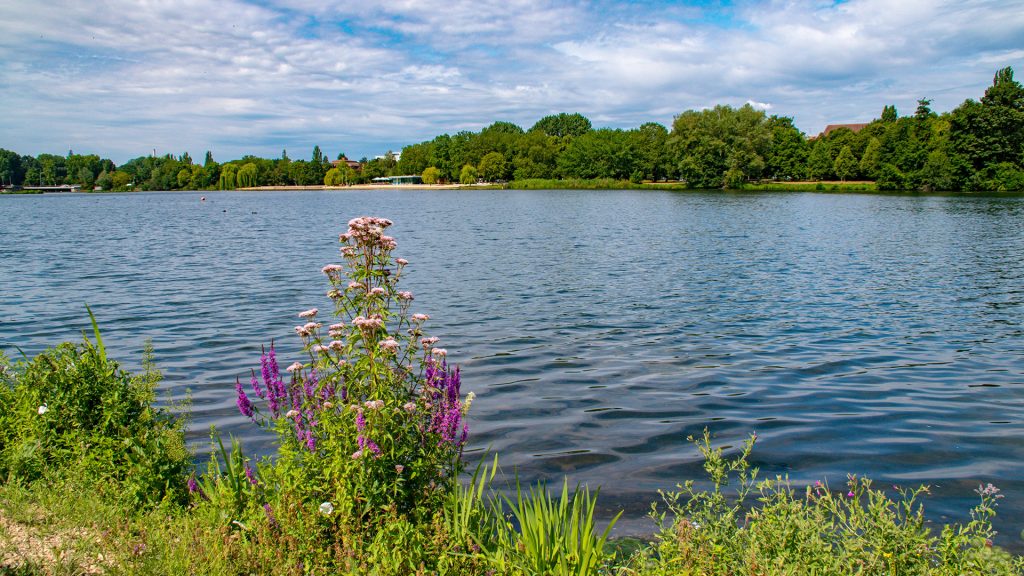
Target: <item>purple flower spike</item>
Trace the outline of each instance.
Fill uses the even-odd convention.
[[[251,378],[250,385],[256,396],[261,399],[265,399],[266,395],[265,390],[261,387],[257,378],[253,370]]]
[[[187,483],[187,488],[190,495],[196,495],[200,498],[207,500],[207,497],[199,485],[196,479],[194,474],[189,476]]]
[[[246,463],[244,468],[245,474],[250,483],[255,486],[259,483],[256,477],[254,469],[247,463]]]
[[[237,398],[236,403],[241,413],[251,419],[254,417],[254,409],[253,405],[245,393],[239,380],[236,377],[236,386]]]

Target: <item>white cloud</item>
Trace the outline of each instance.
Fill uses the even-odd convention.
[[[751,2],[710,19],[703,8],[545,0],[423,1],[275,0],[260,6],[240,0],[191,0],[175,3],[105,0],[93,3],[10,0],[0,5],[0,98],[9,114],[0,116],[0,146],[26,153],[92,149],[121,161],[157,148],[158,152],[190,150],[194,158],[211,148],[220,159],[248,153],[275,155],[285,146],[300,158],[315,144],[361,156],[464,128],[477,129],[499,119],[528,126],[545,114],[579,110],[600,124],[627,127],[651,120],[669,124],[674,113],[719,103],[754,106],[792,117],[807,133],[816,133],[827,122],[869,120],[887,103],[910,109],[917,97],[932,96],[935,110],[948,110],[967,97],[979,97],[997,67],[1024,64],[1024,2],[852,0],[838,4],[807,0]]]

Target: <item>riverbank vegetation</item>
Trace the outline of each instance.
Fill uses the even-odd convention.
[[[729,450],[714,446],[709,433],[695,440],[709,478],[684,481],[651,508],[654,532],[648,540],[608,541],[617,517],[597,528],[597,490],[572,485],[524,487],[500,473],[497,456],[485,456],[469,471],[462,451],[469,438],[468,416],[474,396],[461,391],[461,374],[437,339],[427,335],[428,315],[413,311],[414,295],[398,286],[410,263],[392,256],[398,243],[385,234],[388,220],[366,217],[353,219],[341,239],[342,264],[327,264],[329,312],[313,308],[297,313],[302,354],[283,370],[272,342],[266,346],[250,378],[224,385],[243,417],[274,435],[273,453],[260,457],[247,453],[240,442],[211,431],[212,455],[196,468],[183,440],[187,407],[155,403],[159,372],[146,360],[142,374],[130,375],[109,357],[94,319],[92,337],[13,363],[0,354],[0,572],[15,574],[416,574],[485,575],[866,574],[1023,574],[1024,561],[998,548],[991,522],[1001,495],[993,485],[980,486],[968,522],[931,528],[922,505],[928,488],[879,487],[852,475],[844,486],[793,486],[783,477],[762,479],[748,463],[756,436]]]
[[[678,188],[791,189],[800,181],[838,181],[843,191],[847,180],[876,182],[878,190],[1024,191],[1024,90],[1009,67],[997,71],[992,84],[978,101],[968,100],[950,112],[936,113],[924,97],[911,115],[900,116],[894,106],[884,106],[879,117],[866,125],[838,128],[808,139],[787,117],[771,116],[748,105],[737,108],[722,105],[702,110],[687,110],[676,116],[670,129],[653,121],[632,129],[594,128],[583,114],[556,114],[539,119],[529,130],[508,122],[496,122],[478,132],[463,131],[404,147],[401,152],[350,164],[342,153],[334,163],[316,146],[310,160],[292,160],[284,150],[276,160],[249,156],[219,164],[208,151],[202,163],[194,162],[189,154],[139,157],[120,166],[94,155],[41,155],[35,158],[0,149],[0,183],[80,184],[84,189],[123,190],[231,189],[262,186],[360,185],[390,175],[421,175],[426,183],[516,182],[512,188],[534,188],[544,180],[549,188],[633,187],[642,183],[666,183]]]

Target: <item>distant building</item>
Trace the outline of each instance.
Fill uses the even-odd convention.
[[[841,128],[846,128],[856,133],[868,126],[868,123],[847,123],[843,124],[828,124],[820,136],[828,136],[832,132]]]
[[[333,167],[338,167],[342,165],[345,165],[354,170],[359,171],[361,170],[362,166],[360,162],[347,159],[344,155],[342,157],[336,160],[332,160],[331,163]]]

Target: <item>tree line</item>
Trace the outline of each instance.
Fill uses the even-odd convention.
[[[843,127],[810,139],[795,127],[791,118],[771,115],[747,105],[736,108],[725,105],[683,112],[674,118],[671,129],[653,122],[631,129],[593,128],[590,120],[577,112],[545,116],[528,129],[501,120],[477,132],[463,131],[404,147],[399,157],[390,153],[372,160],[362,159],[358,171],[342,162],[335,168],[317,145],[310,160],[291,160],[285,150],[277,160],[248,156],[219,165],[208,151],[202,164],[193,162],[188,154],[139,157],[119,166],[97,156],[43,154],[35,158],[0,149],[0,180],[9,184],[77,184],[111,190],[231,189],[256,186],[365,184],[380,176],[421,175],[425,182],[493,182],[536,179],[606,179],[642,181],[680,181],[693,188],[738,188],[755,181],[872,180],[882,190],[1024,190],[1024,87],[1014,79],[1012,67],[999,70],[979,101],[968,99],[954,110],[939,114],[930,109],[930,100],[922,98],[913,114],[901,117],[894,106],[884,106],[880,116],[858,131]]]

